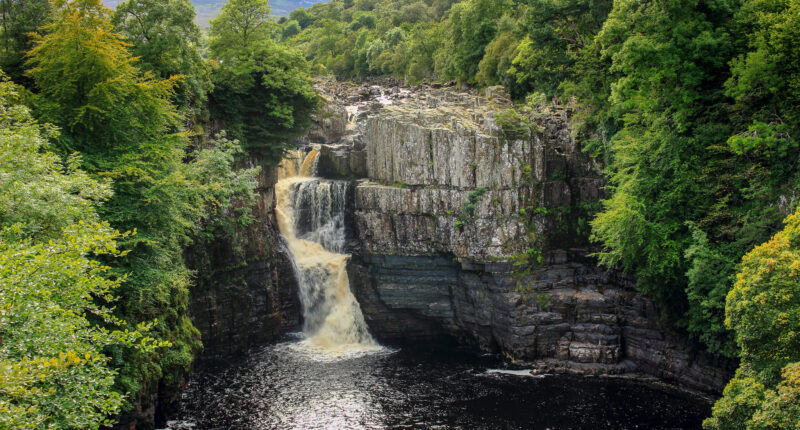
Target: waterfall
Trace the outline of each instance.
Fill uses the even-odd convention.
[[[276,186],[276,216],[279,228],[294,259],[304,317],[304,340],[300,346],[317,357],[334,358],[378,350],[378,345],[368,331],[359,304],[351,292],[346,267],[349,256],[345,254],[345,215],[348,187],[346,182],[327,180],[315,177],[318,151],[314,150],[306,154],[301,151],[292,152],[283,162],[278,175],[279,180]]]

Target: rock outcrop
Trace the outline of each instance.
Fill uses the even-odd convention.
[[[327,115],[303,143],[320,146],[319,169],[323,176],[354,181],[350,273],[351,287],[375,336],[387,343],[449,338],[502,354],[545,372],[573,372],[587,374],[649,374],[707,392],[719,392],[730,376],[730,363],[715,361],[684,340],[661,329],[653,302],[636,295],[631,279],[597,268],[586,239],[588,212],[604,196],[601,170],[572,136],[569,108],[542,105],[535,113],[520,117],[500,92],[467,93],[446,87],[354,87],[327,81],[319,84],[328,101]],[[526,255],[532,262],[541,261],[534,270],[514,270],[513,262]]]
[[[730,377],[729,363],[717,360],[693,348],[683,340],[664,331],[657,322],[657,311],[651,302],[635,293],[629,280],[586,263],[568,262],[547,265],[522,279],[517,279],[507,264],[463,262],[443,257],[380,255],[360,255],[354,257],[350,266],[351,287],[357,295],[369,326],[382,341],[400,344],[425,340],[452,339],[479,347],[484,350],[501,352],[510,359],[543,373],[567,372],[593,375],[648,374],[705,392],[718,393]]]
[[[275,169],[252,157],[244,160],[246,167],[263,166],[258,181],[257,197],[252,208],[253,224],[239,229],[232,236],[214,239],[213,243],[201,245],[192,249],[189,255],[190,267],[198,273],[197,285],[193,287],[190,314],[194,325],[200,331],[204,350],[201,358],[216,358],[243,353],[251,348],[277,339],[281,333],[299,328],[301,315],[293,267],[275,226],[274,213],[274,185],[277,180]]]

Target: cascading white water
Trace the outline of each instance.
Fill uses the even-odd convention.
[[[336,358],[360,354],[381,349],[368,332],[359,304],[351,292],[346,267],[349,256],[344,254],[345,242],[345,207],[348,187],[345,182],[315,178],[318,151],[314,150],[306,154],[301,151],[293,152],[281,165],[276,186],[276,215],[279,228],[294,259],[304,317],[304,340],[299,346],[318,358]]]

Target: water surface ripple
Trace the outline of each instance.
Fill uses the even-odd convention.
[[[709,406],[700,400],[681,393],[631,381],[561,376],[538,378],[494,371],[500,365],[493,357],[478,357],[462,352],[392,350],[335,361],[318,361],[295,348],[297,339],[257,350],[241,361],[212,366],[200,366],[183,397],[181,412],[175,421],[170,422],[171,428],[218,429],[473,429],[699,429],[703,418],[709,414]]]

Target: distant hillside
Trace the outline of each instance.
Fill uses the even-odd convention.
[[[321,3],[328,0],[274,0],[269,2],[271,3],[273,15],[278,16],[288,16],[291,11],[300,8],[307,8],[317,3]]]
[[[206,27],[210,19],[214,18],[225,2],[224,0],[192,0],[197,12],[197,17],[196,22],[201,26]],[[290,12],[296,9],[309,7],[314,4],[323,2],[325,0],[270,0],[273,15],[278,17],[283,16],[288,16]],[[124,0],[104,0],[104,4],[109,7],[113,8]]]

